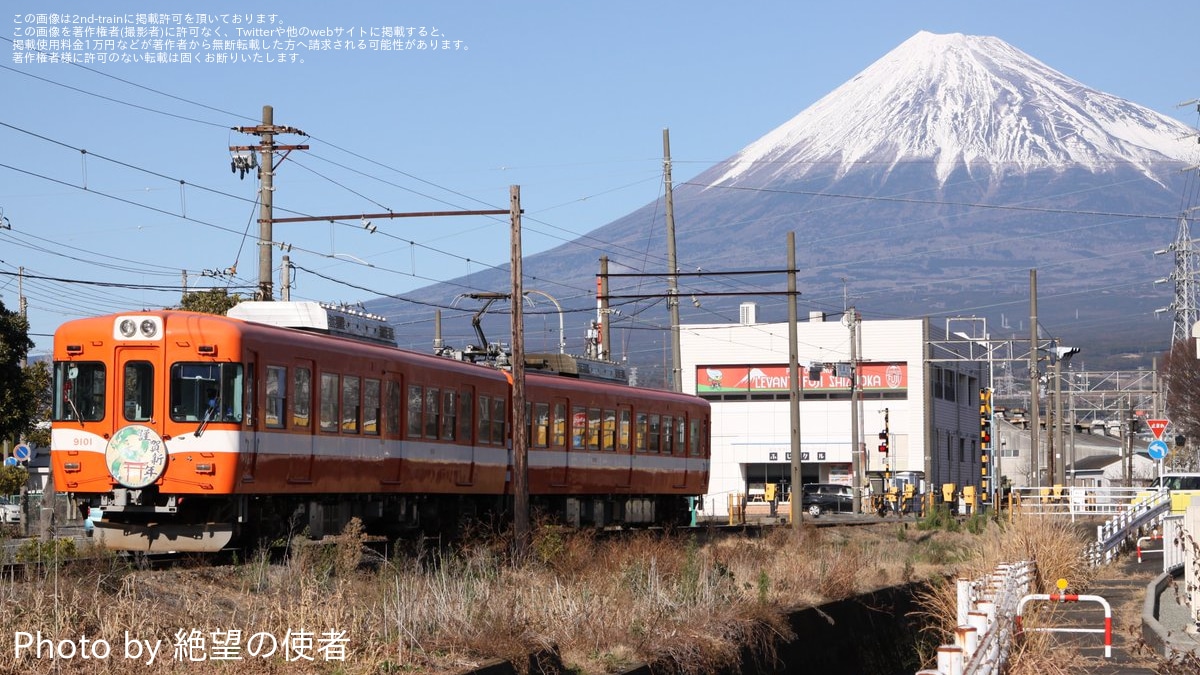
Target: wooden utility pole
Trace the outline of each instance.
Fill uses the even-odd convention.
[[[273,300],[273,265],[272,261],[273,229],[273,195],[274,151],[279,150],[307,150],[309,145],[276,145],[274,139],[276,134],[286,133],[304,135],[303,131],[290,127],[276,126],[273,122],[273,106],[265,105],[262,110],[262,124],[252,127],[234,127],[234,130],[259,136],[261,140],[259,144],[254,146],[231,146],[230,150],[236,152],[261,152],[261,159],[259,163],[260,191],[259,279],[255,300]],[[239,168],[235,160],[235,172]],[[240,167],[246,169],[244,164]]]
[[[529,547],[530,529],[528,471],[528,449],[526,425],[523,311],[522,260],[520,187],[513,184],[510,188],[511,251],[511,268],[512,290],[510,301],[513,339],[511,360],[512,390],[512,450],[514,513],[514,540],[515,554],[518,560],[524,560]]]
[[[677,276],[678,272],[676,252],[675,231],[669,138],[669,129],[663,129],[663,138],[665,198],[668,280],[668,294],[667,301],[670,314],[671,334],[671,348],[672,358],[670,383],[672,391],[682,392],[682,374],[680,336],[680,326]]]

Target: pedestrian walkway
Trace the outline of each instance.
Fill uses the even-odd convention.
[[[1179,673],[1143,639],[1143,614],[1148,586],[1161,572],[1161,563],[1148,561],[1139,564],[1135,556],[1127,555],[1100,568],[1086,590],[1068,588],[1068,593],[1083,593],[1102,597],[1109,603],[1112,613],[1112,641],[1111,658],[1105,658],[1103,633],[1053,633],[1056,644],[1076,650],[1079,657],[1073,664],[1072,672],[1091,675],[1143,675]],[[1092,629],[1104,628],[1104,610],[1100,604],[1093,602],[1068,602],[1055,605],[1053,614],[1043,620],[1043,625],[1067,628],[1072,627]]]

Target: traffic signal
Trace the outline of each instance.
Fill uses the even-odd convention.
[[[992,392],[990,388],[982,388],[980,391],[980,433],[981,449],[986,453],[991,447],[992,420],[993,412],[991,396]]]
[[[880,443],[878,447],[879,452],[886,454],[889,452],[889,434],[887,430],[883,430],[879,434]]]

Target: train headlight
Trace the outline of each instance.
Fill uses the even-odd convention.
[[[120,316],[115,319],[113,337],[118,340],[157,340],[163,333],[163,318],[158,316]]]

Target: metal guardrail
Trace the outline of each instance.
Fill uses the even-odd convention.
[[[1037,566],[1031,560],[1016,563],[999,565],[989,576],[973,580],[958,579],[957,594],[957,626],[954,645],[943,645],[937,650],[937,669],[918,671],[917,675],[998,675],[1005,667],[1016,626],[1015,620],[1022,600],[1029,592]]]
[[[1059,486],[1049,487],[1026,487],[1011,489],[1008,502],[1013,510],[1024,514],[1035,515],[1069,516],[1073,521],[1080,517],[1113,516],[1127,511],[1130,505],[1151,491],[1145,488]]]
[[[1103,524],[1097,527],[1097,540],[1088,547],[1087,556],[1090,563],[1094,566],[1110,563],[1115,559],[1123,546],[1131,545],[1142,535],[1159,526],[1170,511],[1171,505],[1170,493],[1165,490],[1150,493],[1142,499],[1129,504],[1127,508],[1111,517]]]

